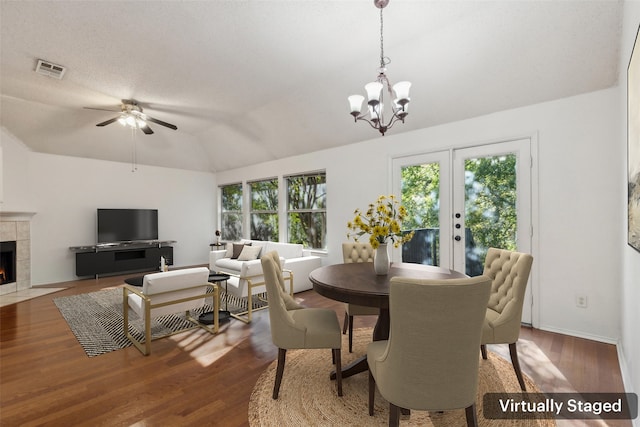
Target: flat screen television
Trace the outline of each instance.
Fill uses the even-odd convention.
[[[158,240],[158,209],[97,209],[97,243],[112,243],[134,241]]]

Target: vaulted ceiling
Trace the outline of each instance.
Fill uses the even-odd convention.
[[[1,45],[0,124],[33,151],[115,161],[130,162],[134,146],[138,163],[203,171],[220,171],[375,138],[378,134],[364,123],[353,124],[345,97],[355,93],[364,94],[363,85],[376,78],[380,52],[380,15],[371,0],[335,1],[4,1],[0,3]],[[622,7],[621,1],[428,1],[392,0],[384,12],[384,49],[391,61],[387,73],[392,83],[402,80],[412,81],[410,112],[405,123],[396,125],[389,133],[399,133],[610,87],[617,84]],[[150,116],[178,125],[178,131],[154,125],[154,135],[136,134],[116,123],[103,127],[94,126],[116,114],[82,107],[119,108],[120,99],[137,99]],[[39,58],[67,67],[63,80],[43,76],[33,71]]]

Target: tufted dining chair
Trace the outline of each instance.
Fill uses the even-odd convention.
[[[492,280],[491,291],[482,332],[481,345],[481,351],[483,359],[487,359],[486,344],[508,344],[512,362],[521,390],[526,391],[525,385],[519,363],[516,345],[520,332],[525,291],[529,277],[533,259],[530,254],[515,252],[501,249],[489,248],[486,256],[483,275],[488,277]]]
[[[285,291],[280,259],[276,251],[271,251],[261,257],[261,259],[269,303],[269,314],[271,334],[273,343],[278,347],[278,359],[273,394],[272,398],[277,400],[284,370],[287,349],[320,349],[327,348],[332,350],[333,362],[335,363],[337,392],[338,396],[342,396],[341,351],[341,339],[340,326],[335,311],[321,308],[306,308],[301,306]],[[306,381],[303,377],[299,381]]]
[[[470,278],[439,280],[431,280],[402,277],[392,277],[390,285],[389,307],[391,322],[389,340],[371,342],[367,350],[367,360],[369,368],[369,414],[373,415],[376,384],[380,394],[390,403],[389,426],[398,426],[400,409],[410,409],[432,411],[443,411],[465,408],[468,426],[477,426],[476,403],[478,380],[478,347],[490,289],[490,279],[482,275]]]
[[[373,262],[375,252],[371,245],[367,243],[352,242],[342,243],[343,259],[343,263],[350,263]],[[349,345],[349,352],[352,353],[353,329],[353,317],[361,315],[379,315],[379,308],[359,305],[349,303],[345,303],[345,316],[343,324],[343,334],[349,331],[348,339]]]

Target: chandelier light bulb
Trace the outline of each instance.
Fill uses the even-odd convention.
[[[380,101],[381,94],[383,87],[382,83],[378,82],[371,82],[365,85],[366,93],[367,91],[368,103],[370,105],[377,105]]]
[[[395,92],[399,105],[403,105],[409,102],[410,98],[409,97],[409,90],[411,86],[411,83],[407,81],[402,81],[397,83],[393,87],[393,91]]]
[[[348,100],[350,105],[350,110],[351,114],[355,117],[359,115],[362,109],[362,104],[364,100],[364,96],[360,95],[352,95],[347,98],[349,99]]]
[[[378,104],[376,105],[369,105],[369,113],[370,117],[373,122],[379,122],[381,116],[383,111],[383,104]]]
[[[126,118],[122,116],[117,119],[118,123],[119,123],[123,126],[126,126],[127,122],[126,123]]]

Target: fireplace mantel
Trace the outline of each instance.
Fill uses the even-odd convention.
[[[11,211],[0,211],[0,220],[5,221],[30,221],[35,214],[36,216],[36,212],[31,212],[23,211],[25,212]]]

